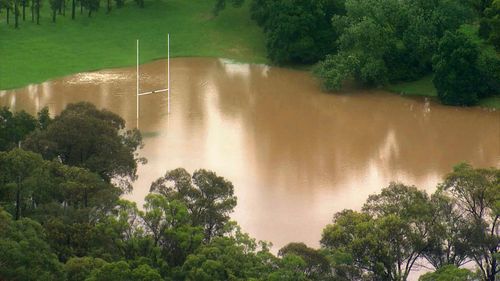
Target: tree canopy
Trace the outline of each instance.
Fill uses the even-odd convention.
[[[137,163],[145,163],[145,159],[139,157],[137,151],[143,144],[140,132],[136,129],[126,131],[124,119],[107,110],[100,110],[90,103],[82,102],[68,105],[44,130],[37,131],[27,139],[25,147],[31,150],[42,154],[45,159],[58,159],[64,164],[85,168],[99,175],[107,182],[115,181],[124,191],[131,191],[131,184],[137,177]]]

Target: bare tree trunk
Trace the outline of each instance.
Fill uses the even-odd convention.
[[[31,3],[31,21],[34,22],[35,16],[34,17],[35,13],[35,0],[32,0]]]
[[[37,18],[36,22],[37,20],[37,25],[41,24],[39,23],[40,17],[40,0],[36,0],[36,4],[37,2],[36,7]]]
[[[25,12],[26,8],[27,0],[22,0],[23,14],[23,21],[25,21]]]
[[[14,1],[15,5],[15,11],[14,9],[15,15],[15,28],[18,28],[19,26],[19,13],[20,13],[19,11],[18,0],[16,0]]]
[[[7,16],[6,21],[7,25],[8,25],[10,21],[9,22],[10,16],[10,9],[8,6],[6,9],[7,11],[6,18]]]
[[[76,9],[75,4],[76,6],[75,0],[72,0],[72,18],[74,21],[75,17],[75,11]]]
[[[53,10],[52,18],[52,22],[55,23],[56,21],[56,17],[57,9],[53,9],[52,12]]]

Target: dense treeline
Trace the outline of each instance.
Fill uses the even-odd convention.
[[[251,0],[250,6],[252,18],[263,28],[266,36],[266,46],[269,59],[276,64],[308,64],[317,63],[314,72],[322,81],[326,90],[339,90],[347,83],[353,83],[357,85],[375,87],[396,82],[417,80],[434,72],[434,82],[440,101],[445,104],[456,105],[474,105],[481,98],[500,93],[500,58],[497,52],[500,48],[500,0],[425,0],[409,1],[387,0]],[[216,11],[224,7],[225,0],[219,0]],[[241,5],[241,0],[232,3]]]
[[[302,243],[291,243],[279,250],[277,255],[272,254],[268,243],[256,241],[243,232],[229,216],[237,204],[233,184],[212,172],[201,169],[191,174],[181,168],[169,171],[153,183],[141,209],[134,203],[119,197],[130,190],[131,183],[136,177],[137,165],[146,161],[136,154],[142,143],[140,132],[134,130],[126,131],[123,119],[106,110],[99,110],[89,103],[70,104],[59,116],[52,119],[45,108],[35,118],[24,112],[12,113],[4,107],[0,112],[0,280],[62,280],[83,281],[128,280],[133,281],[158,280],[304,280],[407,280],[410,272],[425,262],[436,270],[422,276],[420,280],[498,280],[500,269],[500,169],[475,169],[467,164],[458,164],[431,196],[415,187],[393,182],[378,194],[370,196],[360,211],[345,210],[334,215],[332,223],[323,230],[320,249],[313,249]],[[460,267],[468,263],[476,264],[474,272]]]
[[[50,17],[55,24],[57,16],[66,16],[66,11],[69,9],[68,13],[71,13],[71,19],[75,20],[77,13],[82,14],[85,12],[88,17],[91,17],[93,13],[97,12],[103,3],[101,0],[50,0],[46,1],[42,0],[0,0],[0,15],[5,12],[6,24],[10,25],[12,16],[14,19],[14,27],[19,28],[21,16],[24,23],[27,17],[27,8],[31,15],[31,22],[33,23],[40,24],[40,14],[42,9],[42,5],[48,5],[50,8]],[[114,6],[117,8],[122,8],[125,4],[125,0],[105,0],[106,13],[110,14],[113,8],[113,1],[115,2]],[[135,0],[135,1],[139,7],[144,8],[144,0]]]

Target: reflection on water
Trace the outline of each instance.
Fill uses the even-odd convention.
[[[161,94],[141,97],[140,128],[144,133],[146,145],[141,154],[150,160],[148,164],[139,168],[140,177],[132,194],[126,196],[142,204],[151,182],[170,169],[183,166],[190,171],[199,168],[211,169],[235,183],[238,205],[233,217],[255,238],[272,241],[278,248],[291,241],[302,241],[317,247],[323,227],[330,222],[333,213],[346,208],[359,208],[370,193],[376,192],[393,180],[413,184],[430,191],[457,162],[468,161],[474,165],[484,167],[500,165],[500,113],[476,108],[445,107],[425,100],[415,100],[381,92],[362,92],[333,95],[322,93],[317,84],[307,73],[258,65],[235,64],[225,60],[207,59],[176,59],[171,62],[172,72],[172,112],[167,116],[166,96]],[[17,90],[0,92],[0,103],[16,110],[24,109],[32,113],[47,105],[53,115],[58,113],[69,103],[84,100],[111,110],[125,118],[129,126],[135,126],[135,68],[80,74]],[[141,90],[146,91],[165,87],[165,61],[158,61],[141,67]]]

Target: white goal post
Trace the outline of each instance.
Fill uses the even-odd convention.
[[[136,45],[137,56],[136,63],[136,124],[137,130],[139,127],[139,121],[140,97],[146,95],[167,92],[167,114],[170,114],[170,96],[171,92],[170,75],[170,34],[167,34],[167,88],[159,89],[146,92],[140,92],[140,86],[139,81],[140,83],[139,62],[139,41],[137,38]]]

